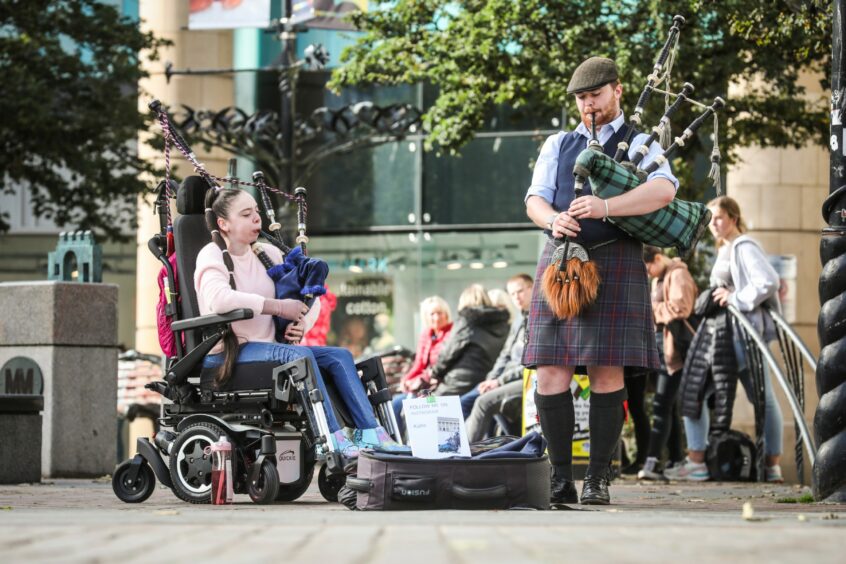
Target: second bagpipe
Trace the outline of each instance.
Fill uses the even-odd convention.
[[[296,299],[302,301],[311,309],[316,298],[326,293],[325,283],[329,270],[328,264],[323,260],[307,256],[306,211],[306,189],[298,186],[292,195],[280,189],[266,184],[263,173],[258,171],[253,174],[253,182],[246,182],[238,179],[234,169],[235,159],[231,160],[228,177],[213,176],[198,159],[176,127],[167,111],[158,100],[153,100],[148,106],[159,121],[165,141],[166,180],[162,183],[165,188],[159,198],[167,202],[173,197],[170,178],[170,146],[174,146],[193,167],[195,172],[208,186],[207,190],[220,190],[223,184],[228,184],[233,188],[249,186],[254,188],[263,207],[269,224],[268,231],[261,231],[261,235],[265,240],[279,249],[285,257],[281,264],[275,264],[257,241],[251,247],[267,271],[275,286],[276,299]],[[267,191],[272,191],[294,202],[297,208],[297,228],[296,245],[292,248],[285,244],[281,235],[281,225],[276,221],[274,208]],[[284,343],[286,330],[291,321],[274,315],[275,339]],[[169,206],[164,205],[161,241],[168,241],[167,234],[172,232]],[[172,243],[167,243],[167,254],[173,252]]]
[[[576,197],[580,196],[585,183],[589,182],[592,194],[604,200],[621,195],[644,183],[648,177],[671,158],[675,152],[689,144],[707,119],[714,117],[714,146],[711,155],[712,169],[710,175],[719,193],[718,112],[726,102],[717,96],[708,106],[691,98],[694,87],[687,82],[677,94],[669,91],[669,79],[678,46],[679,33],[685,21],[682,16],[675,16],[668,37],[659,54],[633,112],[628,118],[628,128],[613,157],[604,153],[603,148],[594,138],[576,159],[573,172],[575,180],[574,190]],[[711,215],[705,204],[675,198],[669,205],[646,214],[633,216],[608,216],[607,220],[638,241],[661,248],[674,247],[684,261],[690,257],[707,229]],[[553,313],[560,319],[573,318],[596,299],[601,278],[586,249],[566,236],[551,257],[543,281],[543,292]],[[630,156],[630,143],[642,124],[642,114],[652,94],[663,93],[667,104],[659,123],[651,129],[647,138]],[[672,138],[671,118],[685,102],[703,109],[678,137]],[[660,139],[664,151],[642,169],[642,163],[652,144]],[[676,98],[671,105],[669,98]]]

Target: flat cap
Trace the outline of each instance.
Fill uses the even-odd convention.
[[[600,57],[590,57],[579,65],[574,72],[567,88],[567,92],[570,94],[593,90],[612,82],[618,79],[618,70],[615,62],[611,59]]]

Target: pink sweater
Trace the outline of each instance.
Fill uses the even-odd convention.
[[[224,263],[221,250],[213,243],[209,243],[198,254],[194,278],[200,315],[219,314],[242,308],[253,310],[253,318],[232,323],[232,328],[240,343],[253,342],[275,342],[274,337],[275,330],[272,317],[261,313],[266,299],[276,298],[274,284],[261,263],[252,251],[240,256],[231,255],[234,265],[234,277],[237,290],[232,290],[229,284],[229,273]],[[269,245],[261,245],[274,263],[281,263],[283,259],[281,252],[276,247]],[[314,305],[306,316],[306,331],[313,325],[320,309],[319,300],[315,300]],[[220,342],[209,354],[222,352],[223,346]]]

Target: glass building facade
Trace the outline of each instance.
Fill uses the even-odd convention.
[[[395,344],[413,348],[421,326],[418,304],[425,296],[441,295],[455,308],[460,292],[472,282],[503,289],[509,276],[524,272],[532,275],[544,236],[527,220],[523,199],[531,178],[531,167],[546,136],[557,130],[561,116],[552,116],[544,122],[528,121],[507,108],[500,108],[456,157],[423,150],[423,137],[419,131],[377,146],[335,154],[321,161],[301,182],[308,190],[308,225],[310,253],[330,262],[329,288],[338,298],[329,336],[330,343],[347,346],[356,354],[379,351]],[[324,88],[330,71],[303,72],[296,85],[297,118],[302,119],[321,106],[334,111],[367,100],[381,107],[403,102],[424,110],[432,104],[436,92],[426,85],[346,89],[337,96]],[[236,78],[236,101],[244,111],[277,110],[280,104],[277,75],[265,72]],[[243,67],[273,65],[279,58],[279,43],[257,31],[235,31],[235,63]],[[327,45],[334,63],[344,43],[337,31],[311,31],[298,35],[298,57],[311,41]],[[303,156],[332,137],[297,146]],[[283,225],[292,226],[295,222],[291,209],[280,209]]]

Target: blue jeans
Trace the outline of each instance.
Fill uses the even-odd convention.
[[[779,404],[775,396],[773,386],[770,380],[768,367],[765,360],[763,365],[764,373],[765,402],[764,425],[764,448],[766,456],[775,456],[782,454],[783,434],[783,415]],[[710,420],[710,415],[707,404],[707,397],[703,398],[702,411],[698,420],[684,416],[684,425],[689,449],[695,451],[706,451]],[[753,390],[751,374],[746,368],[746,360],[745,351],[742,344],[739,340],[735,340],[734,345],[738,366],[740,381],[750,402],[752,402]]]
[[[243,364],[269,362],[277,362],[284,364],[305,357],[310,359],[315,370],[315,380],[323,395],[327,422],[331,433],[341,429],[325,385],[324,378],[328,376],[337,389],[353,420],[354,425],[360,429],[371,429],[378,426],[370,403],[356,369],[352,355],[348,350],[338,347],[309,347],[276,343],[250,342],[240,346],[236,364]],[[207,368],[219,367],[223,362],[224,353],[206,355],[203,366]]]
[[[461,396],[460,395],[460,400],[463,416],[466,421],[472,411],[474,405],[481,394],[480,395],[478,384],[470,391]]]

